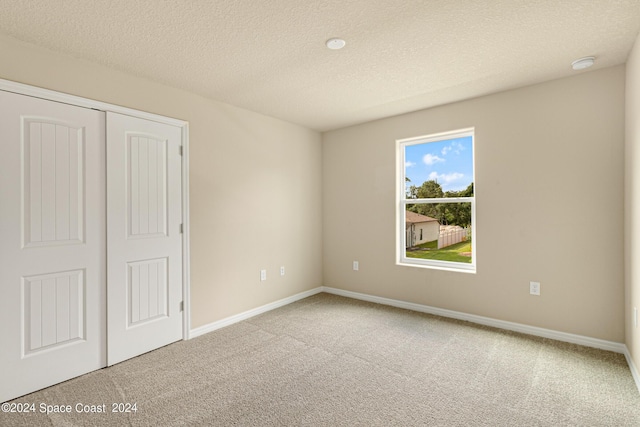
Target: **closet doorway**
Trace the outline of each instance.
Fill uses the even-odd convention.
[[[78,106],[0,89],[0,346],[0,403],[124,360],[187,337],[188,317],[184,311],[188,293],[188,245],[184,218],[188,205],[185,182],[186,173],[183,153],[186,140],[186,127],[164,122],[172,120],[131,110],[111,111],[108,105],[60,94],[78,101]],[[88,108],[83,102],[99,108]]]

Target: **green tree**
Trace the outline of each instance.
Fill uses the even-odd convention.
[[[417,187],[415,186],[411,186],[410,191],[412,198],[440,198],[444,196],[442,188],[435,180],[424,181],[421,186]],[[406,207],[411,211],[440,220],[441,216],[441,213],[439,209],[439,204],[417,204]]]
[[[463,227],[471,225],[471,203],[449,203],[447,204],[440,204],[441,216],[439,219],[442,219],[441,224],[448,225],[457,225]]]
[[[417,194],[418,198],[440,198],[444,197],[444,194],[442,188],[439,183],[434,180],[430,180],[424,182],[421,186],[417,188]]]
[[[406,184],[411,182],[411,180],[409,177],[405,177],[405,185],[406,197],[409,198],[416,198],[417,196],[417,187],[414,185],[410,185]]]
[[[443,224],[456,225],[463,227],[471,226],[471,203],[451,203],[442,206],[443,210],[442,219],[447,222]],[[459,191],[449,191],[445,193],[445,198],[468,197],[472,197],[474,191],[473,182],[466,189]]]
[[[472,197],[474,194],[474,184],[473,182],[469,184],[469,185],[465,190],[461,191],[459,197]]]
[[[441,225],[457,225],[463,227],[467,227],[471,225],[471,203],[436,203],[434,204],[422,204],[408,205],[407,209],[411,211],[437,219]],[[424,182],[420,187],[410,186],[408,198],[447,198],[472,197],[474,192],[473,182],[465,189],[461,191],[451,191],[443,192],[442,187],[434,180],[430,180]]]

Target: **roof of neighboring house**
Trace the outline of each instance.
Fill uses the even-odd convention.
[[[410,211],[406,211],[405,222],[408,223],[412,223],[433,222],[433,221],[437,222],[437,219],[433,218],[423,215]]]

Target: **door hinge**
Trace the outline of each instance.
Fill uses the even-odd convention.
[[[181,301],[180,304],[180,312],[184,311],[184,301]]]
[[[183,147],[181,144],[179,147],[179,155],[182,156],[183,154]]]
[[[184,229],[182,222],[179,227],[179,233],[181,233],[182,235],[183,231],[183,227]]]

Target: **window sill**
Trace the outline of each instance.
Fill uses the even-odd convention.
[[[476,266],[474,265],[453,263],[420,263],[403,260],[396,262],[396,265],[404,267],[414,267],[426,269],[430,269],[446,271],[455,272],[476,274]],[[448,265],[446,264],[456,264],[454,265]]]

